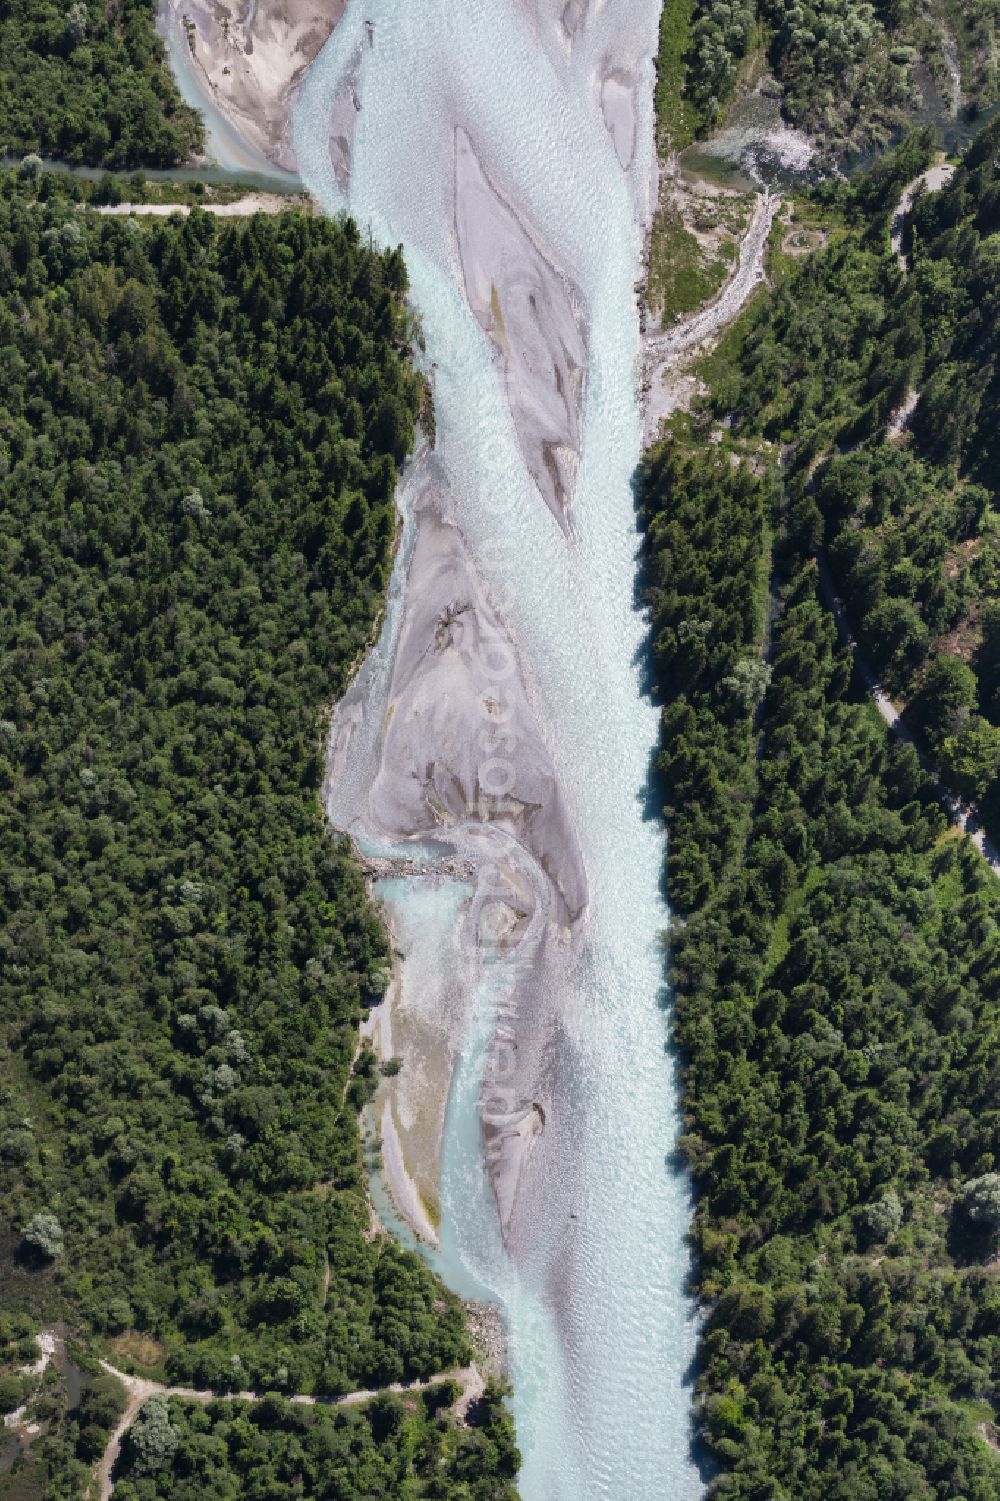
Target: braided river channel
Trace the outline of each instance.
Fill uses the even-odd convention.
[[[432,1261],[458,1293],[497,1304],[506,1322],[524,1501],[689,1501],[703,1489],[691,1453],[690,1367],[697,1333],[686,1285],[690,1187],[671,1157],[679,1119],[664,981],[663,833],[649,779],[659,720],[644,684],[645,621],[636,603],[638,539],[634,482],[642,445],[637,284],[654,187],[653,69],[659,10],[656,0],[353,0],[306,78],[295,107],[294,145],[304,183],[330,213],[349,212],[378,245],[403,247],[434,405],[435,443],[423,442],[400,481],[401,537],[382,634],[334,719],[327,786],[329,814],[386,873],[378,886],[401,958],[397,983],[415,1046],[404,1054],[391,1151],[436,1244]],[[442,1130],[425,1134],[418,1168],[419,1122],[439,1110]]]

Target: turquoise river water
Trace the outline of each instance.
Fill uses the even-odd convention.
[[[564,977],[572,1076],[563,1085],[573,1105],[572,1162],[574,1255],[561,1267],[567,1218],[559,1201],[559,1225],[538,1200],[531,1247],[514,1262],[501,1243],[482,1151],[477,1103],[499,977],[487,964],[475,1001],[474,1030],[453,1082],[443,1151],[441,1250],[436,1263],[457,1290],[498,1302],[508,1327],[523,1501],[689,1501],[703,1489],[691,1457],[689,1368],[696,1338],[686,1289],[689,1188],[670,1162],[678,1111],[663,993],[663,832],[646,811],[647,778],[657,735],[657,711],[642,689],[643,619],[634,606],[637,545],[632,481],[640,455],[636,281],[641,273],[642,205],[652,166],[652,65],[658,15],[657,0],[594,0],[571,49],[529,0],[488,0],[468,6],[438,0],[351,0],[344,20],[311,70],[297,105],[295,142],[303,180],[331,212],[347,208],[380,244],[403,244],[434,378],[438,457],[448,477],[464,535],[545,705],[545,728],[583,850],[590,890],[587,941]],[[568,539],[543,503],[518,448],[496,354],[466,304],[452,218],[456,124],[467,130],[493,183],[554,251],[586,300],[589,328],[581,459]],[[638,94],[636,155],[629,174],[622,170],[601,112],[596,73],[624,27],[639,37],[646,60]],[[459,896],[394,879],[381,890],[428,965],[452,943]],[[330,104],[361,55],[355,86],[359,105],[347,196],[338,188],[328,150]],[[398,610],[390,609],[373,670],[390,658]]]

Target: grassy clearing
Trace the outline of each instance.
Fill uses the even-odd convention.
[[[111,1339],[109,1343],[114,1358],[128,1365],[142,1366],[145,1374],[165,1372],[164,1359],[166,1352],[162,1344],[147,1334],[134,1330],[129,1330]]]
[[[792,925],[806,906],[807,898],[821,883],[822,873],[818,867],[811,867],[798,886],[788,898],[785,906],[776,919],[772,930],[764,963],[764,974],[773,975],[789,951]]]
[[[649,274],[649,299],[651,307],[665,325],[698,307],[717,293],[728,275],[736,252],[733,244],[723,241],[718,258],[713,258],[706,254],[696,237],[686,228],[679,210],[671,203],[658,208],[652,227]]]

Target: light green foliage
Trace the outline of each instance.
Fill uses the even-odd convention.
[[[0,1415],[9,1414],[21,1406],[30,1389],[29,1384],[21,1377],[13,1373],[0,1374]]]
[[[651,232],[647,295],[651,308],[665,326],[703,304],[719,290],[731,269],[731,262],[722,255],[712,258],[705,253],[695,236],[686,227],[677,207],[667,202],[659,207],[654,217]]]
[[[127,1433],[127,1446],[132,1469],[139,1476],[152,1474],[169,1468],[180,1442],[179,1432],[172,1425],[166,1397],[156,1395],[147,1400]]]
[[[980,715],[974,713],[958,727],[955,733],[945,737],[940,751],[939,762],[946,784],[967,799],[979,803],[994,785],[1000,773],[1000,727],[991,724]]]
[[[891,1187],[886,1193],[876,1200],[862,1212],[862,1221],[864,1228],[874,1241],[886,1242],[899,1231],[903,1221],[903,1210],[898,1194]]]
[[[753,0],[700,0],[691,30],[691,44],[688,62],[687,92],[703,124],[711,126],[717,123],[723,106],[730,95],[740,62],[748,51],[754,30],[756,15]]]
[[[1000,1173],[991,1172],[968,1183],[964,1190],[962,1203],[966,1214],[972,1222],[992,1230],[1000,1230]]]
[[[48,1260],[53,1260],[63,1255],[65,1247],[63,1230],[58,1220],[52,1213],[41,1212],[34,1215],[25,1227],[22,1238],[25,1244]]]
[[[87,7],[83,0],[74,0],[68,11],[66,21],[66,28],[71,48],[75,49],[82,46],[87,37],[89,21]]]
[[[694,0],[665,0],[660,15],[659,45],[657,58],[656,111],[658,137],[661,151],[678,151],[691,142],[701,121],[688,84],[688,56],[691,39],[691,23]]]
[[[771,53],[775,72],[785,88],[785,108],[793,121],[835,148],[885,144],[892,128],[902,124],[906,109],[917,102],[911,65],[912,53],[893,45],[909,33],[897,31],[885,9],[859,0],[761,0],[762,17],[772,29]]]
[[[755,658],[743,658],[736,665],[733,673],[722,680],[722,687],[731,693],[744,713],[754,711],[763,700],[770,678],[770,669],[767,664]]]

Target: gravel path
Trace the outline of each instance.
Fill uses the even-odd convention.
[[[665,418],[678,408],[686,406],[696,392],[697,384],[686,371],[694,355],[709,349],[727,326],[734,321],[756,288],[765,278],[765,257],[772,222],[781,205],[781,199],[765,192],[759,196],[740,244],[737,263],[731,276],[713,298],[664,331],[647,333],[643,342],[643,370],[644,446],[649,446],[656,439]]]
[[[882,718],[894,736],[903,743],[914,745],[922,768],[932,781],[953,826],[968,836],[995,873],[1000,877],[1000,852],[985,835],[976,809],[964,803],[947,786],[916,745],[898,710],[880,684],[872,668],[861,656],[842,603],[836,593],[832,577],[824,558],[818,560],[821,592],[834,617],[840,638],[852,654],[854,665]]]
[[[922,187],[928,191],[935,191],[943,187],[951,178],[955,170],[954,165],[942,162],[938,162],[914,179],[904,190],[891,223],[891,243],[901,268],[906,271],[908,267],[907,258],[903,248],[903,233],[906,219],[909,213],[918,190]]]
[[[302,194],[276,194],[261,192],[252,192],[239,199],[226,203],[205,202],[198,206],[219,217],[248,217],[256,213],[277,214],[292,209],[312,208],[312,201]],[[176,213],[186,218],[191,212],[191,204],[124,202],[126,203],[96,205],[96,212],[104,216],[118,217],[135,215],[139,216],[168,217]]]
[[[111,1501],[113,1486],[112,1474],[120,1453],[124,1437],[148,1398],[158,1395],[204,1404],[219,1401],[260,1401],[262,1395],[252,1392],[220,1393],[212,1391],[170,1386],[126,1374],[105,1361],[100,1361],[102,1368],[121,1382],[128,1396],[126,1409],[111,1435],[97,1470],[99,1501]],[[418,1393],[446,1380],[454,1380],[462,1389],[454,1410],[463,1416],[470,1404],[482,1395],[485,1384],[476,1364],[470,1365],[441,1373],[429,1379],[408,1384],[395,1383],[381,1390],[399,1394]],[[361,1389],[333,1399],[301,1394],[288,1398],[293,1404],[313,1406],[351,1406],[366,1403],[380,1394],[378,1390]]]

